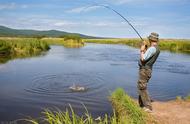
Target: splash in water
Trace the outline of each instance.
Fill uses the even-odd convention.
[[[68,88],[70,89],[70,90],[74,92],[82,92],[87,91],[87,88],[82,86],[78,86],[74,84]]]

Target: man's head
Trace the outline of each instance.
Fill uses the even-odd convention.
[[[158,34],[154,32],[152,32],[148,37],[149,42],[152,43],[152,42],[157,43],[159,42],[159,34]]]

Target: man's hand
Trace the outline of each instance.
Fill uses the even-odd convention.
[[[145,41],[143,41],[140,49],[140,52],[144,52],[142,53],[146,52],[147,48],[147,42]]]
[[[146,43],[148,42],[144,40],[143,42],[143,46],[144,44],[145,46],[149,44]]]
[[[143,44],[140,49],[140,52],[145,52],[146,48],[145,44]]]

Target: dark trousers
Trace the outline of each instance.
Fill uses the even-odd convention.
[[[151,100],[148,93],[147,89],[147,85],[149,80],[151,77],[152,70],[150,69],[139,69],[139,79],[137,83],[139,97],[138,100],[140,107],[146,107],[150,109],[151,110],[152,110],[151,101]]]

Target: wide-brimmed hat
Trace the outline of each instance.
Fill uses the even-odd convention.
[[[152,32],[148,37],[149,40],[157,42],[159,41],[159,34],[158,34],[154,32]]]

